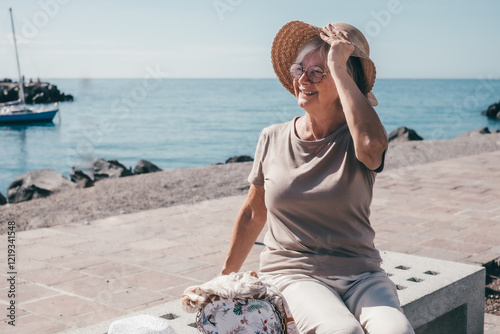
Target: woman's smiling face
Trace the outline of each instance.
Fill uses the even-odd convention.
[[[318,108],[323,109],[327,108],[328,109],[333,107],[338,99],[338,95],[334,81],[327,69],[327,67],[319,53],[317,51],[310,54],[304,58],[301,64],[305,70],[306,69],[313,65],[319,66],[325,70],[326,74],[320,82],[315,84],[309,80],[305,72],[302,75],[299,79],[294,79],[293,83],[295,95],[298,101],[298,105],[307,111]]]

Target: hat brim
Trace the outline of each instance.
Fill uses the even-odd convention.
[[[321,28],[311,25],[301,21],[291,21],[284,25],[278,32],[273,42],[271,50],[271,59],[275,73],[281,83],[291,94],[295,96],[293,85],[293,79],[289,72],[290,67],[296,59],[303,46],[310,40],[316,36],[320,36]],[[360,58],[361,64],[363,68],[365,79],[364,87],[359,88],[365,94],[369,93],[373,87],[375,81],[376,73],[375,65],[368,55],[364,52],[353,42],[354,50],[351,56]],[[342,29],[349,25],[340,23],[338,24],[333,24],[333,27],[337,25]]]

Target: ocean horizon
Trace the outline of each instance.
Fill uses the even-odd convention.
[[[43,168],[51,168],[68,177],[72,167],[85,167],[95,158],[116,159],[127,167],[134,167],[138,160],[147,159],[165,170],[203,166],[223,162],[230,157],[240,155],[253,156],[258,137],[262,129],[270,124],[286,122],[304,113],[297,105],[295,98],[284,89],[277,79],[162,79],[150,77],[139,79],[43,79],[57,86],[60,91],[74,96],[75,101],[60,103],[60,110],[53,123],[30,125],[0,125],[2,163],[0,171],[0,191],[5,197],[9,184],[25,172]],[[454,138],[462,133],[482,127],[487,127],[494,131],[500,128],[500,121],[490,120],[480,112],[500,99],[500,80],[484,79],[378,79],[373,90],[380,104],[375,108],[388,132],[402,126],[413,129],[426,140]]]

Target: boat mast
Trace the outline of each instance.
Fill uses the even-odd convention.
[[[18,73],[19,77],[19,85],[20,89],[19,96],[22,102],[22,104],[25,104],[25,98],[24,93],[23,82],[21,74],[19,58],[18,56],[17,43],[14,25],[12,12],[12,8],[9,8],[11,21],[13,35],[15,51],[16,55]]]

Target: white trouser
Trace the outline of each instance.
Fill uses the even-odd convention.
[[[259,276],[280,289],[288,304],[298,329],[301,333],[330,334],[336,333],[371,334],[414,334],[412,327],[403,313],[398,299],[395,284],[382,272],[376,272],[350,276],[323,277],[300,274],[260,274]]]

